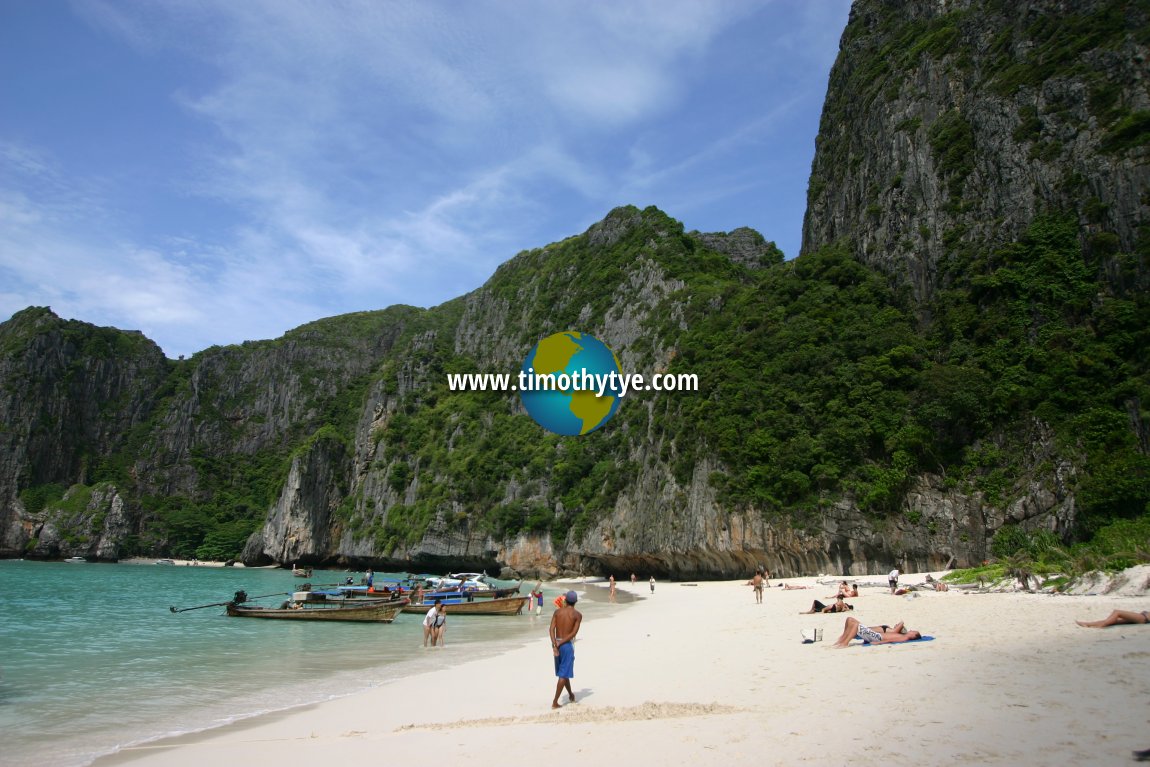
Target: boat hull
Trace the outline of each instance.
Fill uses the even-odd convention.
[[[497,589],[475,590],[467,590],[462,592],[458,589],[450,590],[440,590],[428,591],[424,593],[424,599],[458,599],[461,595],[475,599],[482,599],[505,598],[516,595],[520,590],[520,585]]]
[[[237,605],[231,602],[227,606],[227,615],[234,617],[244,617],[304,621],[382,622],[389,623],[395,619],[405,605],[403,601],[387,602],[371,602],[364,600],[360,602],[348,603],[320,603],[288,609]]]
[[[515,597],[484,599],[470,602],[449,600],[442,600],[448,607],[447,616],[464,615],[517,615],[522,612],[530,597]],[[432,606],[433,602],[427,601],[414,605],[410,604],[403,607],[403,612],[426,614],[427,610]]]

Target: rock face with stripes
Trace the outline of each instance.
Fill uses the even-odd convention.
[[[1142,229],[1150,224],[1150,77],[1145,76],[1150,55],[1150,5],[1112,0],[1041,0],[1019,3],[960,0],[941,2],[859,0],[853,7],[830,77],[808,192],[802,252],[845,238],[859,259],[896,276],[923,302],[947,284],[947,264],[967,249],[992,247],[1015,239],[1039,213],[1054,210],[1078,216],[1085,246],[1100,258],[1135,251]]]

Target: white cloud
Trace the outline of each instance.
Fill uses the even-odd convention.
[[[735,155],[770,131],[782,106],[731,122],[693,114],[692,134],[676,132],[686,105],[696,99],[719,40],[768,6],[764,1],[630,0],[624,3],[395,2],[387,0],[169,0],[76,0],[80,14],[108,40],[130,46],[144,63],[178,61],[175,71],[194,74],[170,83],[169,96],[181,110],[187,137],[155,161],[156,187],[173,220],[182,222],[179,200],[218,205],[231,219],[207,233],[190,220],[178,229],[140,230],[131,224],[133,200],[117,195],[117,169],[61,169],[48,150],[0,142],[0,167],[17,168],[18,181],[0,182],[1,313],[39,302],[81,319],[140,327],[175,354],[218,343],[273,336],[317,317],[400,302],[429,305],[471,289],[517,250],[569,235],[619,201],[706,205],[750,187],[751,169],[708,171],[715,159]],[[802,61],[802,42],[826,23],[821,3],[801,4],[802,22],[781,45]],[[722,183],[691,184],[694,175]]]

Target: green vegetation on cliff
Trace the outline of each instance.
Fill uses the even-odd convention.
[[[650,304],[633,357],[645,368],[697,374],[704,390],[693,394],[634,394],[609,426],[590,438],[564,438],[539,430],[509,393],[447,391],[450,372],[492,372],[485,361],[457,351],[455,340],[464,311],[460,301],[426,312],[408,312],[384,367],[348,378],[328,395],[308,394],[310,415],[262,449],[246,452],[195,447],[187,463],[195,482],[188,491],[138,496],[144,515],[138,542],[179,556],[234,557],[276,498],[293,454],[320,434],[350,442],[367,393],[377,379],[397,402],[374,433],[375,467],[396,499],[384,515],[374,499],[354,494],[339,512],[340,524],[384,555],[417,545],[435,519],[464,530],[477,525],[500,540],[521,531],[553,533],[556,544],[579,538],[611,509],[640,469],[632,459],[654,447],[680,486],[690,483],[697,462],[715,457],[718,469],[710,477],[725,504],[810,523],[825,506],[845,496],[876,515],[896,514],[915,476],[928,471],[983,492],[991,503],[1004,504],[1041,468],[1023,457],[1041,425],[1056,436],[1049,457],[1074,463],[1081,536],[1112,520],[1144,515],[1150,494],[1150,462],[1130,421],[1144,419],[1150,381],[1143,349],[1150,347],[1150,300],[1137,283],[1117,293],[1100,278],[1104,264],[1145,275],[1146,255],[1084,257],[1076,222],[1055,216],[1037,220],[1023,239],[995,250],[956,258],[926,324],[888,280],[833,245],[785,264],[775,257],[752,269],[708,248],[659,211],[617,210],[605,223],[610,236],[583,235],[521,256],[503,268],[484,290],[513,303],[531,295],[521,346],[562,327],[598,332],[629,302]],[[236,438],[250,428],[252,399],[233,379],[262,344],[211,352],[212,367],[175,362],[165,400],[128,440],[129,450],[92,463],[90,481],[109,481],[132,493],[135,452],[155,445],[171,408],[183,407],[194,385],[204,405],[197,415]],[[320,345],[347,344],[353,327],[365,338],[382,330],[373,318],[333,318],[337,333],[302,329],[272,344],[295,342],[310,332]],[[26,487],[21,495],[29,512],[41,509],[63,495],[60,483]],[[628,279],[636,268],[646,268],[666,285],[665,295]],[[291,374],[318,382],[318,373],[296,365]]]
[[[127,435],[124,448],[88,463],[88,482],[112,482],[143,514],[127,545],[138,550],[204,558],[235,558],[278,496],[291,461],[315,439],[337,439],[351,450],[365,404],[375,388],[391,403],[371,432],[374,460],[363,469],[381,478],[378,491],[349,485],[335,523],[384,558],[415,550],[434,525],[437,534],[484,532],[501,541],[522,531],[551,534],[556,546],[578,543],[656,461],[684,491],[705,461],[722,505],[817,527],[820,512],[844,497],[875,517],[901,515],[906,491],[926,471],[1000,506],[1020,496],[1029,482],[1047,482],[1057,461],[1075,467],[1068,486],[1076,495],[1080,539],[1119,520],[1143,518],[1150,500],[1150,462],[1143,442],[1150,399],[1150,300],[1145,285],[1147,253],[1119,254],[1083,245],[1075,220],[1051,215],[1038,219],[1021,239],[990,251],[962,249],[947,266],[947,287],[923,313],[883,275],[857,262],[840,243],[785,263],[770,249],[748,265],[716,251],[657,209],[623,208],[585,234],[520,256],[502,268],[475,300],[504,302],[523,311],[526,321],[505,326],[524,355],[536,338],[568,327],[606,336],[624,311],[639,310],[639,333],[624,355],[645,372],[696,373],[703,388],[699,393],[631,394],[611,423],[590,437],[558,437],[536,427],[510,392],[449,392],[448,372],[515,372],[519,359],[499,370],[458,343],[468,309],[462,299],[431,310],[398,309],[393,317],[355,316],[310,325],[279,340],[210,351],[171,366],[156,409]],[[253,361],[283,348],[293,343],[293,361],[279,370],[302,395],[299,417],[260,443],[249,441],[270,423],[258,411]],[[148,452],[165,451],[173,413],[188,413],[205,435],[182,463],[146,479],[138,474]],[[390,353],[329,385],[332,346],[354,353],[379,334],[389,335]],[[61,479],[21,489],[27,512],[52,511],[67,484]],[[164,476],[176,490],[160,493]]]
[[[698,374],[704,390],[697,394],[633,394],[610,425],[592,438],[562,438],[540,431],[506,394],[446,391],[446,372],[480,372],[482,363],[455,354],[442,336],[421,354],[428,384],[412,394],[376,436],[392,490],[406,499],[381,529],[371,529],[372,509],[354,523],[386,550],[418,540],[444,508],[455,525],[482,524],[499,539],[525,529],[578,538],[610,510],[639,470],[629,458],[656,444],[679,484],[689,484],[696,463],[714,454],[723,468],[711,476],[726,506],[754,508],[803,523],[844,495],[877,515],[897,514],[910,483],[923,472],[938,473],[999,505],[1016,498],[1029,480],[1044,482],[1052,464],[1036,465],[1024,453],[1048,428],[1055,437],[1046,462],[1063,459],[1075,465],[1081,536],[1113,519],[1142,515],[1150,498],[1150,462],[1129,424],[1150,402],[1147,363],[1139,351],[1149,344],[1150,307],[1145,290],[1113,295],[1083,252],[1073,220],[1043,217],[1017,242],[951,265],[953,287],[939,295],[926,325],[885,278],[834,246],[786,263],[748,270],[703,247],[662,214],[649,208],[611,248],[599,248],[583,235],[529,255],[533,270],[505,267],[487,289],[512,299],[530,288],[552,312],[539,335],[567,326],[596,333],[610,309],[579,323],[581,307],[595,306],[595,297],[647,258],[684,285],[650,313],[643,348],[674,348],[668,371]],[[531,275],[561,274],[571,290],[564,290]],[[583,295],[578,286],[604,281]],[[688,330],[677,329],[676,308]]]

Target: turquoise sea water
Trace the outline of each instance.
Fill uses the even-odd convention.
[[[168,606],[186,607],[228,600],[240,588],[252,596],[292,590],[302,583],[286,570],[117,564],[67,564],[0,560],[0,763],[7,765],[82,765],[124,746],[223,725],[251,716],[337,697],[384,683],[393,678],[501,651],[545,633],[550,609],[541,616],[469,616],[449,621],[446,648],[422,649],[421,616],[403,613],[391,624],[316,623],[228,618],[220,606],[174,614]],[[350,573],[315,571],[312,583],[339,583]],[[547,605],[556,591],[547,589]]]

